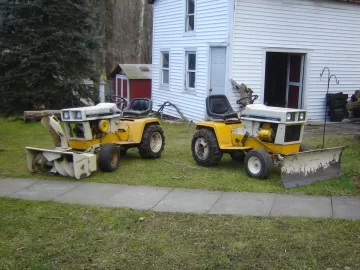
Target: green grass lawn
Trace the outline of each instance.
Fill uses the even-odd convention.
[[[149,211],[134,211],[127,209],[122,209],[79,206],[49,202],[38,202],[0,198],[0,269],[180,269],[343,269],[347,267],[357,270],[360,266],[360,222],[329,219],[250,217],[157,213]]]
[[[119,169],[113,173],[105,173],[98,171],[82,181],[101,182],[134,185],[144,185],[189,188],[230,191],[265,192],[296,193],[326,195],[349,195],[360,196],[360,191],[354,186],[360,182],[356,179],[360,174],[360,144],[352,139],[352,137],[333,134],[327,134],[326,147],[347,145],[342,158],[342,166],[345,176],[302,187],[290,189],[283,189],[279,170],[275,166],[268,180],[256,180],[248,177],[245,172],[242,163],[237,163],[231,160],[228,154],[224,156],[219,166],[211,168],[198,167],[192,157],[190,148],[191,140],[194,130],[194,125],[162,123],[165,132],[166,140],[165,150],[161,159],[153,160],[145,160],[140,158],[136,149],[131,149],[126,156],[122,157]],[[1,138],[0,145],[0,177],[16,177],[50,179],[74,180],[73,179],[39,174],[32,174],[27,171],[24,146],[52,148],[50,137],[40,123],[25,123],[21,121],[0,121],[0,134]],[[321,142],[322,136],[307,136],[304,143],[311,148],[316,148]]]

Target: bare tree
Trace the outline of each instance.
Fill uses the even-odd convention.
[[[118,63],[151,63],[152,29],[152,5],[147,4],[147,0],[104,0],[105,13],[105,32],[104,49],[106,74],[110,74],[110,73]]]

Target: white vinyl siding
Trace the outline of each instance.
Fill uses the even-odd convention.
[[[207,97],[209,88],[208,73],[209,60],[208,59],[210,42],[219,46],[227,46],[229,41],[228,36],[228,0],[218,0],[214,1],[204,0],[196,0],[195,14],[196,18],[195,27],[197,31],[185,32],[186,0],[156,0],[154,4],[153,15],[153,56],[152,97],[154,104],[161,104],[166,101],[176,104],[184,115],[191,120],[196,121],[204,120],[205,114],[205,98]],[[188,91],[186,88],[185,66],[186,62],[185,56],[187,51],[196,51],[196,91]],[[170,48],[170,79],[168,88],[161,88],[161,53],[166,48]],[[164,113],[177,117],[180,117],[176,111],[168,107],[164,109]]]
[[[306,53],[305,88],[303,103],[309,114],[309,120],[320,121],[324,119],[325,107],[325,97],[327,86],[327,78],[320,79],[320,74],[324,67],[329,67],[332,73],[336,75],[340,82],[338,86],[331,80],[329,92],[343,92],[351,95],[360,86],[360,27],[360,5],[338,1],[325,1],[267,0],[236,0],[236,7],[232,53],[232,78],[239,83],[244,83],[253,90],[263,100],[265,50],[274,50]],[[236,101],[239,95],[233,91],[231,102],[236,111]]]

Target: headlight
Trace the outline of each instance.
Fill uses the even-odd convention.
[[[305,113],[301,112],[300,111],[299,118],[300,122],[301,121],[305,120]]]
[[[75,114],[76,119],[82,119],[82,116],[81,111],[77,111]]]
[[[63,118],[66,119],[70,119],[70,115],[68,111],[64,111],[66,112],[63,112]]]
[[[287,121],[291,121],[292,120],[292,116],[291,113],[287,113],[286,118]]]

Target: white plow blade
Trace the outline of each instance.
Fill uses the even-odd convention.
[[[58,150],[52,150],[42,149],[38,148],[26,147],[27,157],[27,167],[30,172],[39,172],[37,171],[45,172],[58,173],[64,176],[74,177],[79,180],[88,176],[97,169],[96,162],[96,155],[87,153],[80,153],[70,152]]]
[[[336,147],[334,148],[330,148],[301,152],[294,154],[285,155],[281,165],[281,175],[283,184],[285,188],[288,188],[306,185],[323,180],[340,176],[343,174],[341,168],[341,155],[344,147]]]

